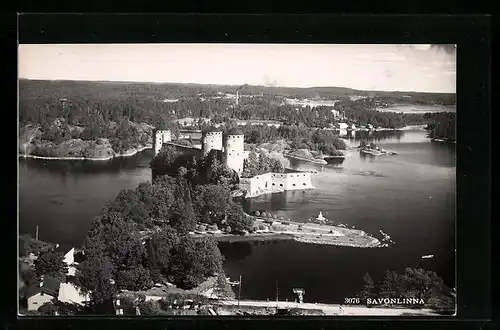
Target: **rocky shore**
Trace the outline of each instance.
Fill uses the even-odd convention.
[[[41,156],[26,154],[19,154],[19,157],[24,158],[36,159],[51,160],[83,160],[100,161],[104,161],[109,160],[114,158],[125,157],[129,157],[134,155],[140,152],[148,149],[152,149],[152,145],[148,145],[146,146],[139,147],[136,149],[131,149],[126,152],[122,154],[117,154],[115,153],[109,156],[103,157],[70,157],[72,156],[64,157],[59,157]]]
[[[233,242],[270,241],[293,240],[299,242],[313,244],[365,248],[382,247],[381,242],[377,239],[368,235],[364,232],[360,230],[328,225],[323,225],[312,223],[305,223],[291,222],[287,225],[283,225],[278,221],[271,225],[272,229],[266,232],[249,233],[245,235],[223,234],[195,234],[192,236],[199,237],[209,236],[219,242]]]
[[[49,129],[55,131],[60,130],[65,125],[73,137],[60,142],[56,142],[46,140],[43,131],[39,125],[27,125],[21,128],[19,134],[19,144],[18,153],[19,157],[28,158],[50,160],[96,160],[94,161],[108,160],[118,157],[126,157],[134,155],[143,150],[152,148],[152,133],[153,127],[145,123],[140,124],[129,122],[139,133],[138,141],[134,141],[127,150],[116,152],[109,138],[98,138],[91,140],[85,140],[79,137],[85,129],[83,127],[66,125],[63,119],[55,119]],[[111,127],[117,126],[113,122]]]

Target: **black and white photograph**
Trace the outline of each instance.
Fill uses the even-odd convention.
[[[457,45],[449,44],[128,43],[18,44],[18,316],[157,316],[359,316],[420,317],[456,315],[456,107]]]

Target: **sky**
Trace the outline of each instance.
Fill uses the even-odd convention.
[[[74,80],[190,83],[236,85],[256,85],[294,87],[344,87],[365,90],[435,92],[456,93],[456,46],[443,47],[427,45],[377,45],[307,44],[35,44],[20,44],[19,48],[18,63],[19,78],[46,80]]]

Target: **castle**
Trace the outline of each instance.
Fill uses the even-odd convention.
[[[223,136],[222,131],[213,127],[204,131],[202,137],[202,146],[200,151],[200,157],[206,157],[211,150],[218,150],[222,152],[222,158],[225,165],[232,169],[240,175],[243,171],[244,155],[244,135],[236,128],[232,128]],[[172,141],[172,136],[170,130],[155,130],[154,147],[154,157],[158,154],[165,143],[176,145]],[[189,149],[195,149],[197,148],[191,147]]]
[[[286,169],[284,173],[266,173],[250,178],[241,178],[245,156],[244,145],[244,135],[238,128],[232,128],[224,135],[220,129],[213,127],[203,131],[201,148],[177,144],[172,141],[172,136],[170,130],[156,130],[154,141],[154,157],[158,154],[164,144],[169,144],[185,150],[194,151],[199,158],[207,157],[211,150],[219,150],[222,154],[222,159],[224,164],[235,171],[240,177],[240,188],[247,192],[246,197],[254,197],[264,194],[280,192],[288,190],[305,190],[314,188],[311,178],[312,171],[302,171]]]

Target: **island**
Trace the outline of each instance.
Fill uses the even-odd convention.
[[[361,154],[369,155],[374,156],[393,155],[397,155],[397,153],[393,151],[388,151],[377,146],[376,144],[372,143],[368,144],[367,142],[363,140],[358,148]]]

